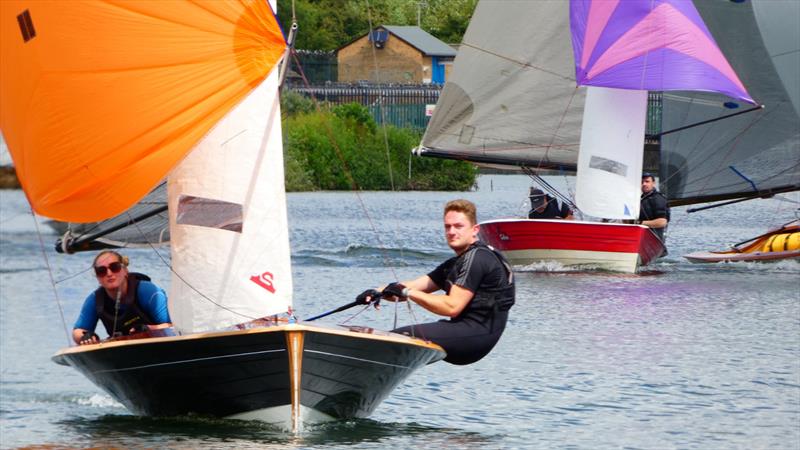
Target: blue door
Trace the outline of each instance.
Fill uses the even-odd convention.
[[[445,70],[444,65],[439,63],[438,57],[432,56],[432,77],[431,82],[437,84],[445,84]]]

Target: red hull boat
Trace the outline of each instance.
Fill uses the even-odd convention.
[[[646,265],[663,254],[665,250],[664,245],[648,227],[641,225],[579,221],[516,219],[499,219],[480,223],[480,239],[501,251],[512,265],[527,265],[538,262],[553,261],[570,268],[602,270],[635,274],[640,266]]]

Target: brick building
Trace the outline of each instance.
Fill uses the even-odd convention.
[[[443,84],[452,68],[452,62],[457,52],[453,48],[416,26],[398,26],[382,25],[337,49],[338,77],[339,82],[355,82],[364,80],[375,83],[432,83]]]

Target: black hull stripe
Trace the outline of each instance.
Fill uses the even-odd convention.
[[[118,372],[143,369],[153,367],[175,365],[202,361],[237,357],[280,352],[285,352],[285,349],[280,349],[278,350],[269,350],[265,351],[249,352],[227,355],[209,357],[160,363],[137,366],[118,369],[111,369],[95,371],[93,373],[97,374],[101,373]]]

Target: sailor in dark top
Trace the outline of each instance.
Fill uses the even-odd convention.
[[[475,216],[475,205],[465,200],[453,200],[446,205],[444,219],[445,233],[449,246],[456,252],[456,256],[447,260],[428,274],[412,280],[389,284],[380,292],[376,290],[367,290],[356,298],[368,301],[379,296],[392,301],[413,301],[433,313],[449,317],[449,320],[402,327],[392,331],[429,340],[443,347],[447,354],[445,361],[460,365],[476,362],[488,354],[498,341],[505,328],[509,311],[515,300],[513,274],[510,266],[501,254],[477,240],[478,227]],[[438,290],[443,290],[445,294],[431,294]]]
[[[166,295],[162,289],[151,282],[146,275],[128,272],[128,258],[113,251],[102,251],[95,259],[93,267],[100,286],[87,297],[82,308],[73,330],[73,339],[80,345],[99,343],[99,338],[94,332],[98,319],[102,322],[109,336],[125,335],[144,330],[167,328],[171,326],[167,305]]]
[[[640,207],[639,223],[650,227],[659,238],[665,243],[665,233],[670,217],[670,211],[668,206],[666,197],[661,193],[655,189],[655,180],[653,175],[645,171],[642,176],[642,191]]]
[[[528,214],[528,219],[573,219],[572,210],[564,203],[559,206],[559,202],[539,189],[531,188],[529,194],[531,209]]]

